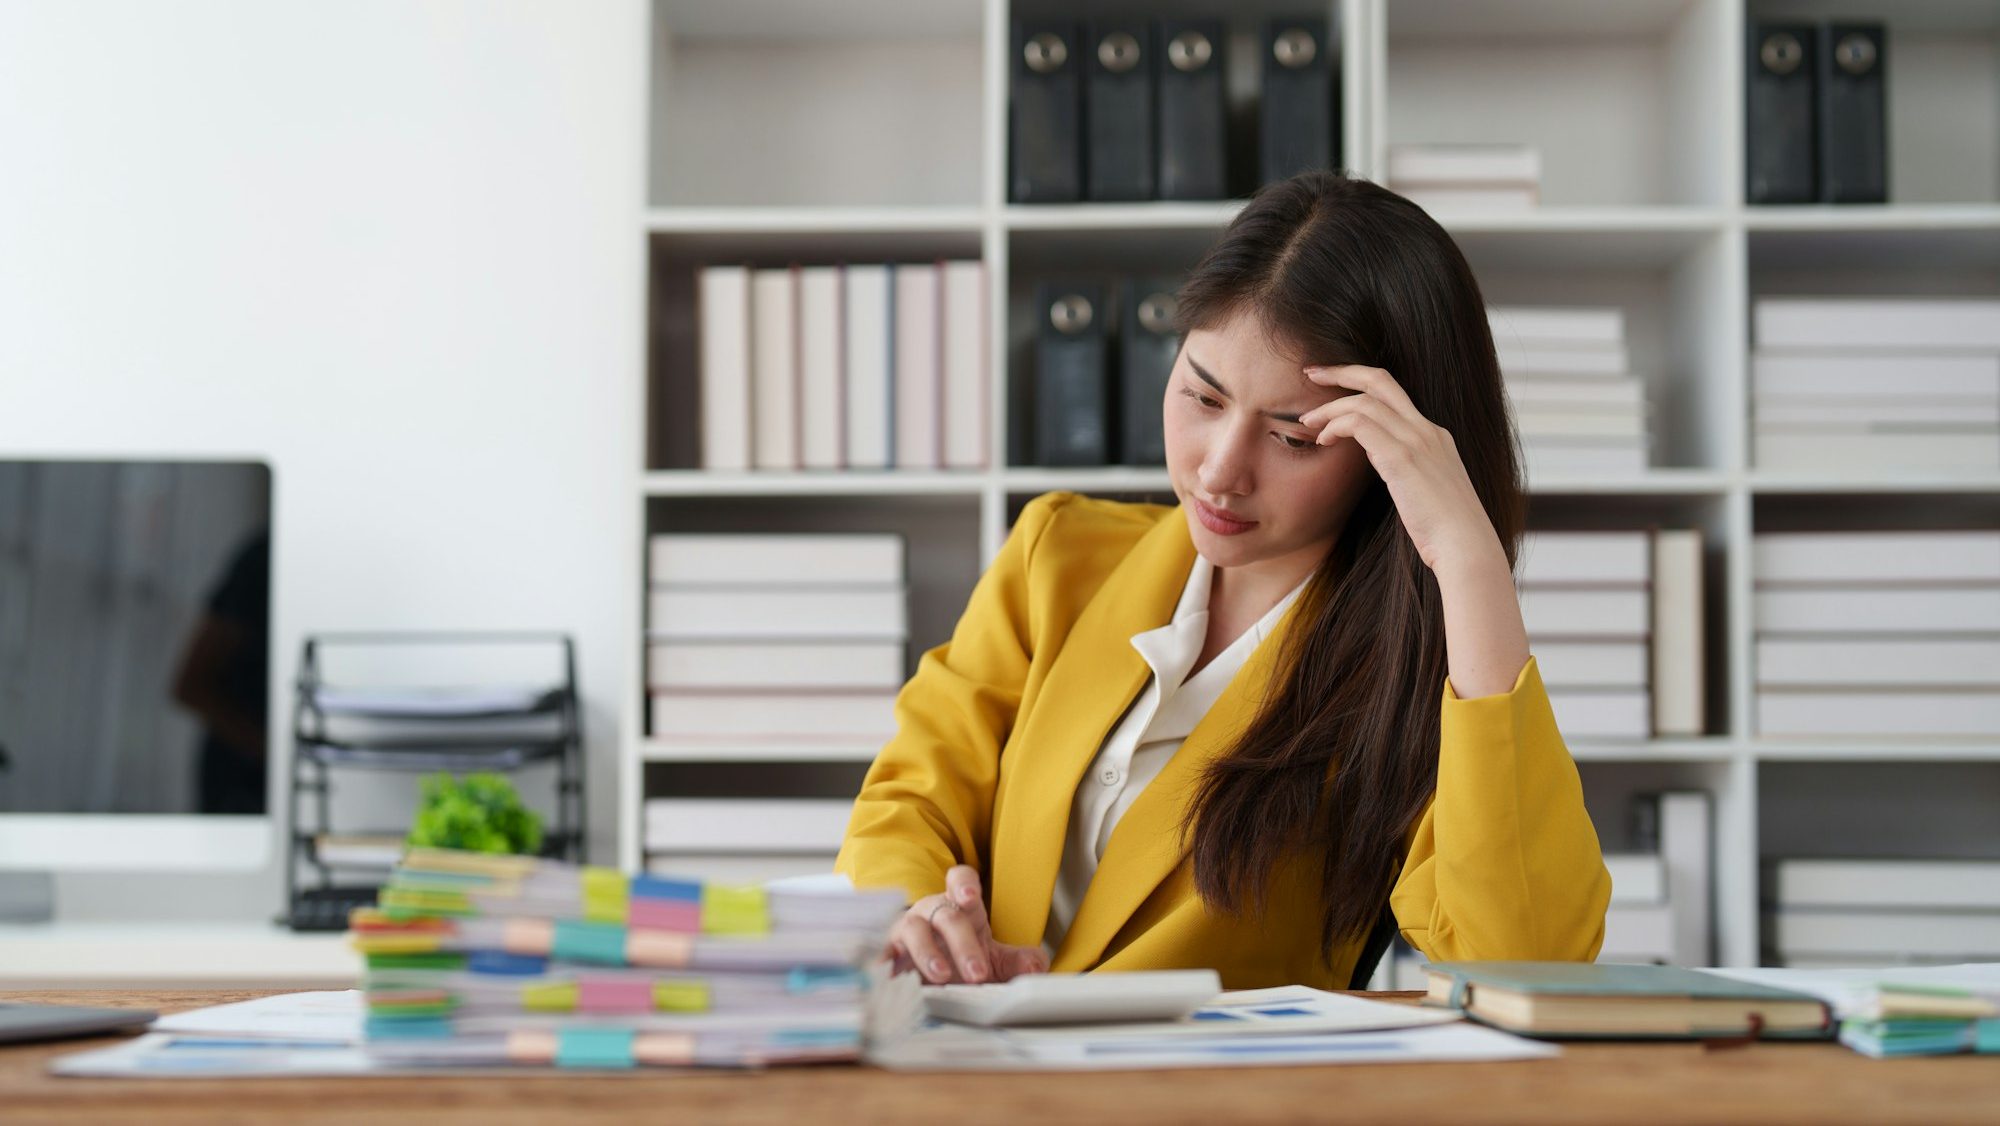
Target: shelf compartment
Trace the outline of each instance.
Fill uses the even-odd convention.
[[[905,547],[909,637],[905,676],[913,672],[916,655],[948,639],[982,570],[979,498],[959,495],[875,495],[829,494],[806,496],[691,496],[653,497],[646,502],[648,533],[889,533],[902,536]]]
[[[979,0],[879,0],[835,8],[788,0],[751,0],[724,5],[658,0],[653,5],[648,198],[653,205],[828,206],[977,206],[986,177],[982,126],[985,93],[984,6]]]
[[[1381,175],[1389,145],[1411,143],[1527,143],[1542,153],[1541,201],[1549,206],[1690,204],[1716,206],[1735,199],[1734,129],[1716,126],[1736,120],[1735,5],[1719,0],[1639,0],[1611,5],[1578,0],[1496,4],[1475,0],[1399,0],[1385,5],[1376,136],[1382,143],[1370,166]]]
[[[802,217],[795,227],[707,228],[656,232],[649,236],[649,296],[647,469],[697,471],[701,464],[701,413],[700,332],[697,294],[699,270],[711,265],[741,265],[757,268],[897,262],[916,263],[983,258],[984,237],[978,226],[912,224],[851,229],[822,225],[819,218]],[[776,483],[768,492],[783,489],[787,481],[826,477],[834,474],[758,472],[738,476],[771,476]],[[648,487],[671,488],[671,478],[649,479]],[[893,471],[916,478],[933,470]]]
[[[1867,0],[1748,0],[1748,19],[1849,20],[1884,23],[1887,31],[1885,58],[1889,197],[1892,203],[1991,203],[2000,199],[2000,8],[1973,0],[1898,0],[1893,5]]]

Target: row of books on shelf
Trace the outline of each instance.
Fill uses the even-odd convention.
[[[1491,143],[1483,144],[1395,144],[1388,149],[1385,185],[1431,212],[1470,210],[1519,212],[1539,205],[1543,166],[1539,147],[1518,143]]]
[[[2000,859],[1856,859],[1786,858],[1772,865],[1767,900],[1767,955],[1788,966],[1861,966],[2000,961]]]
[[[905,678],[909,640],[903,540],[891,534],[656,535],[651,546],[648,673],[653,739],[683,746],[874,747],[894,735],[893,701]],[[1759,532],[1753,543],[1756,732],[1769,736],[1947,737],[2000,735],[2000,531]],[[1529,533],[1524,539],[1518,577],[1522,611],[1558,724],[1572,740],[1699,736],[1705,729],[1704,552],[1698,529]]]
[[[886,469],[980,468],[989,463],[990,376],[986,268],[978,259],[931,262],[861,263],[760,268],[732,264],[703,267],[697,277],[700,390],[700,465],[713,470]]]
[[[1700,734],[1704,729],[1703,552],[1701,534],[1696,530],[1657,529],[1644,531],[1533,532],[1524,537],[1517,577],[1523,617],[1559,729],[1570,739],[1637,739]]]
[[[351,943],[364,957],[365,1048],[376,1063],[419,1069],[516,1066],[600,1069],[700,1065],[751,1066],[855,1059],[862,1048],[867,969],[905,905],[902,893],[732,885],[677,876],[641,875],[530,858],[440,850],[413,850],[397,864],[374,907],[354,912]]]
[[[1753,540],[1756,731],[1766,736],[2000,737],[2000,531],[1760,532]]]
[[[1017,203],[1225,199],[1245,176],[1233,174],[1231,154],[1238,150],[1225,86],[1232,61],[1228,28],[1220,18],[1152,18],[1130,15],[1082,22],[1056,18],[1016,19],[1012,26],[1009,81],[1009,198]],[[1326,15],[1277,17],[1264,21],[1257,55],[1256,183],[1281,180],[1301,170],[1334,168],[1340,164],[1340,44]]]
[[[667,745],[878,746],[894,734],[893,700],[903,681],[908,636],[905,543],[895,534],[661,534],[649,545],[648,668],[651,737]]]
[[[2000,300],[1884,298],[1761,298],[1755,302],[1752,371],[1753,464],[1766,470],[1869,472],[1885,470],[2000,473]]]
[[[1631,371],[1623,310],[1615,307],[1495,306],[1488,308],[1489,324],[1530,480],[1547,473],[1641,473],[1648,467],[1652,447],[1644,379]]]
[[[771,268],[708,266],[700,274],[701,464],[708,469],[977,468],[989,463],[990,403],[985,269],[977,260],[956,262]],[[1755,303],[1752,372],[1752,461],[1760,470],[2000,472],[2000,301],[1938,298],[1761,298]],[[1036,285],[1034,366],[1028,391],[1029,461],[1044,466],[1164,465],[1161,401],[1180,343],[1173,327],[1177,281],[1167,276],[1048,281]],[[1488,316],[1529,475],[1644,471],[1651,462],[1652,436],[1644,378],[1631,370],[1623,310],[1616,307],[1494,306]]]

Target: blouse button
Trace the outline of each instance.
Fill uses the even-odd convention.
[[[1116,768],[1108,767],[1101,772],[1100,777],[1101,783],[1107,787],[1116,785],[1120,779],[1120,773]]]

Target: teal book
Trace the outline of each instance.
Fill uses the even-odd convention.
[[[1460,962],[1430,964],[1428,1003],[1457,1008],[1473,1019],[1521,1035],[1552,1039],[1664,1039],[1759,1038],[1824,1039],[1833,1037],[1836,1027],[1826,1003],[1810,995],[1734,980],[1697,970],[1652,965],[1551,962]]]
[[[1849,1047],[1876,1058],[1974,1053],[2000,1053],[2000,1019],[1941,1019],[1850,1020],[1842,1023],[1840,1038]]]

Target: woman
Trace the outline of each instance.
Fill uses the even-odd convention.
[[[1163,402],[1167,459],[1178,508],[1050,494],[1027,505],[947,643],[927,652],[896,702],[898,731],[867,774],[837,865],[860,886],[900,886],[914,902],[892,932],[891,952],[932,981],[1000,981],[1022,972],[1214,966],[1230,988],[1300,982],[1343,989],[1385,907],[1403,936],[1430,959],[1592,959],[1600,946],[1610,880],[1527,641],[1511,573],[1525,508],[1495,353],[1477,283],[1450,237],[1415,205],[1377,186],[1320,171],[1268,186],[1254,197],[1188,278],[1179,296],[1180,349]]]

